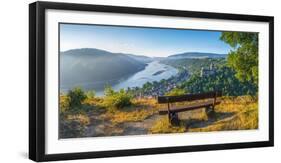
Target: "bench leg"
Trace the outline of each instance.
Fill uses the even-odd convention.
[[[215,114],[214,107],[213,106],[209,106],[205,108],[205,111],[209,119],[210,118],[214,118]]]
[[[178,116],[178,114],[174,112],[172,112],[168,114],[169,118],[169,122],[173,125],[178,126],[180,123]]]

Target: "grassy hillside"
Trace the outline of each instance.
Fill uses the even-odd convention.
[[[70,110],[68,102],[69,100],[66,95],[60,95],[60,138],[102,136],[127,135],[151,134],[168,133],[196,132],[217,131],[235,130],[258,129],[258,105],[257,100],[249,96],[227,97],[223,97],[221,104],[217,105],[215,109],[216,114],[214,118],[208,118],[203,108],[198,110],[180,113],[179,116],[181,121],[179,126],[172,126],[168,121],[167,115],[159,115],[157,111],[161,108],[166,108],[167,106],[162,104],[158,104],[156,100],[151,98],[130,98],[131,102],[128,106],[118,107],[108,104],[107,97],[86,97],[79,108],[74,111]],[[176,104],[179,105],[185,105],[189,102]]]

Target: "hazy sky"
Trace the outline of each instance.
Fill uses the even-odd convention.
[[[212,31],[192,30],[167,29],[151,28],[144,28],[112,26],[90,25],[62,24],[60,26],[60,51],[64,51],[79,48],[94,48],[106,50],[112,52],[119,52],[140,55],[163,57],[174,54],[186,52],[205,52],[226,54],[230,49],[230,47],[219,39],[221,32]]]

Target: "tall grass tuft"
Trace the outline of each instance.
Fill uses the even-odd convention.
[[[186,131],[186,129],[185,125],[181,123],[179,126],[175,126],[171,125],[167,116],[163,117],[156,121],[150,129],[149,132],[153,134],[158,133],[182,133]]]

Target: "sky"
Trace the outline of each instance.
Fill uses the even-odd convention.
[[[60,24],[60,51],[66,51],[71,49],[84,48],[95,48],[105,50],[116,53],[126,53],[138,55],[143,55],[151,57],[166,57],[170,55],[188,52],[204,52],[213,53],[226,54],[231,50],[230,46],[219,39],[222,32],[214,31],[195,30],[185,29],[154,28],[132,27],[112,26],[76,24]]]

